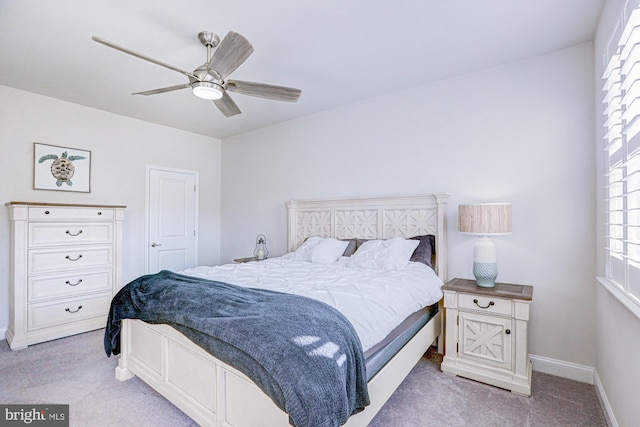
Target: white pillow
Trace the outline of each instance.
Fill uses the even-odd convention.
[[[416,240],[399,238],[384,240],[370,240],[362,244],[351,257],[348,265],[352,268],[390,270],[402,270],[407,266],[412,255],[420,242]]]
[[[332,264],[343,254],[349,242],[332,238],[310,237],[287,258],[300,261],[304,261],[323,264]]]

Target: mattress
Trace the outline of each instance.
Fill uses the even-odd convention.
[[[196,267],[178,272],[181,274],[229,283],[241,286],[266,289],[309,297],[323,302],[337,309],[350,321],[357,333],[365,352],[381,342],[410,315],[436,303],[442,298],[442,282],[432,269],[424,264],[412,262],[403,270],[354,269],[339,261],[330,265],[277,258],[262,261],[237,264],[228,264],[212,267]]]
[[[436,315],[438,311],[438,303],[424,308],[414,313],[408,317],[397,327],[382,341],[365,352],[365,359],[367,375],[367,381],[370,381],[395,355],[399,350],[415,336],[428,321]]]

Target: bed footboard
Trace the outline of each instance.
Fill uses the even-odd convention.
[[[202,426],[235,426],[239,427],[261,425],[288,426],[288,415],[282,411],[246,376],[234,368],[215,358],[190,341],[183,335],[167,325],[152,325],[138,320],[124,319],[122,323],[121,339],[122,353],[116,372],[117,379],[126,380],[136,375],[170,401]]]
[[[122,323],[121,340],[121,356],[115,371],[116,379],[123,381],[137,376],[157,391],[202,426],[251,427],[258,425],[289,427],[288,415],[277,407],[249,378],[234,368],[210,355],[170,326],[148,324],[140,320],[124,319]],[[376,376],[369,381],[369,391],[371,403],[365,410],[351,417],[347,423],[347,427],[366,426],[373,418],[441,332],[442,318],[439,313],[430,320]]]

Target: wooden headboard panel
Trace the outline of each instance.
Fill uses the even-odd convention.
[[[293,252],[307,237],[316,236],[343,239],[351,238],[382,239],[397,237],[407,238],[419,235],[432,234],[436,236],[436,271],[444,282],[447,278],[447,262],[446,210],[448,197],[448,193],[436,193],[427,195],[348,199],[287,201],[288,219],[288,250]]]

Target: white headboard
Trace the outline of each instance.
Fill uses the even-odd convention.
[[[448,193],[436,193],[428,195],[398,196],[371,198],[291,201],[287,202],[288,218],[288,250],[293,252],[307,237],[316,236],[343,239],[352,238],[375,239],[386,239],[396,237],[408,238],[419,235],[432,234],[436,236],[436,271],[444,282],[447,278],[447,262],[446,210],[448,197]]]

